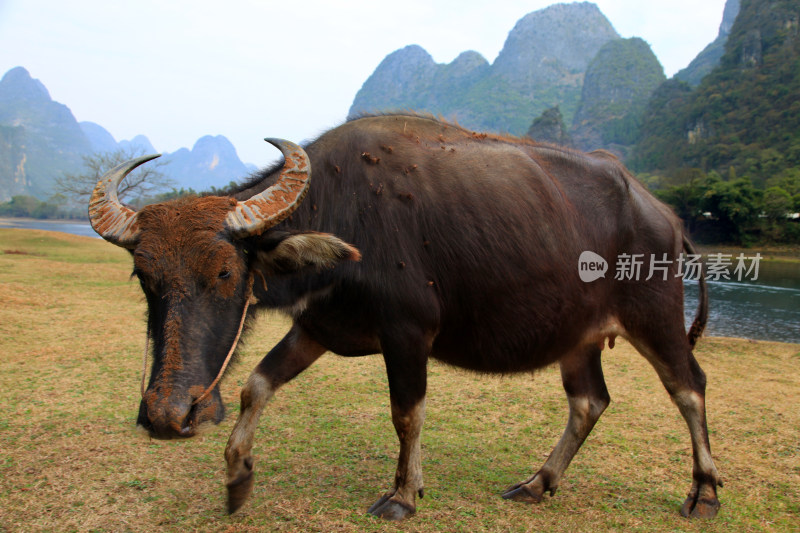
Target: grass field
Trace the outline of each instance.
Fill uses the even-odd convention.
[[[695,522],[681,518],[677,512],[691,483],[691,454],[688,431],[650,366],[625,342],[604,354],[604,369],[613,401],[567,472],[556,496],[533,507],[502,500],[499,495],[505,487],[531,475],[542,463],[563,429],[568,409],[557,369],[505,378],[478,376],[431,362],[427,417],[422,439],[426,491],[416,516],[401,524],[387,524],[364,513],[392,482],[398,448],[389,413],[388,389],[380,357],[346,360],[329,354],[278,393],[263,415],[256,443],[256,487],[250,500],[233,516],[226,515],[223,450],[238,409],[238,391],[253,366],[286,331],[289,323],[277,316],[263,315],[241,350],[241,358],[221,385],[229,416],[221,425],[192,441],[152,441],[135,430],[146,309],[137,282],[129,280],[131,265],[127,252],[101,241],[55,233],[0,229],[0,531],[545,531],[800,531],[800,345],[703,338],[695,354],[709,377],[708,402],[712,450],[726,486],[719,491],[723,508],[713,522]]]

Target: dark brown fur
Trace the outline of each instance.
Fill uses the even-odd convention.
[[[642,187],[612,155],[602,152],[588,154],[516,138],[478,133],[414,114],[359,118],[330,131],[306,147],[313,172],[307,196],[291,217],[260,235],[234,241],[221,224],[232,200],[228,198],[200,198],[149,207],[140,214],[141,242],[133,254],[147,296],[157,355],[150,391],[185,403],[191,388],[211,382],[244,304],[246,273],[255,272],[257,307],[284,310],[295,320],[292,330],[265,358],[256,370],[275,390],[311,364],[326,349],[347,357],[382,353],[389,377],[393,415],[401,442],[401,461],[394,488],[370,509],[376,515],[400,519],[414,511],[413,495],[422,490],[416,455],[426,387],[425,364],[429,357],[482,373],[509,373],[533,370],[559,362],[571,407],[570,429],[543,468],[533,478],[507,491],[507,498],[533,501],[554,490],[567,464],[609,401],[599,361],[605,339],[623,334],[650,360],[690,423],[696,442],[706,442],[704,405],[692,395],[703,397],[706,379],[690,350],[704,326],[708,306],[702,305],[689,337],[684,330],[682,281],[673,272],[669,279],[614,280],[614,261],[621,253],[666,255],[673,262],[689,244],[676,217]],[[686,505],[706,514],[711,485],[719,481],[704,448],[695,452],[695,494]],[[252,461],[233,449],[229,456],[231,510],[236,510],[252,485]],[[578,256],[589,249],[609,261],[607,277],[588,284],[579,280]],[[154,421],[144,401],[139,421],[161,437],[188,423],[202,422],[195,413],[180,421]],[[231,194],[237,200],[245,199],[273,184],[281,168],[275,166]],[[151,399],[158,416],[166,417],[165,400]],[[187,335],[206,339],[206,345],[185,340]],[[183,367],[172,361],[179,346]],[[174,390],[158,381],[170,379]]]

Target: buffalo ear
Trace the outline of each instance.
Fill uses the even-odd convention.
[[[290,274],[310,267],[318,269],[331,268],[340,262],[349,261],[360,261],[362,255],[355,247],[330,234],[313,232],[302,233],[274,235],[269,244],[258,249],[256,253],[257,261],[257,266],[264,274],[273,275]]]

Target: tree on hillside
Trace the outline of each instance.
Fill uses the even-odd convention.
[[[141,151],[133,148],[121,148],[107,152],[99,152],[83,157],[83,170],[79,173],[67,173],[55,179],[55,188],[57,192],[66,196],[76,203],[88,203],[89,199],[96,184],[107,171],[124,162],[144,155]],[[157,159],[139,167],[128,175],[120,184],[118,188],[118,195],[121,201],[132,200],[152,195],[159,191],[173,187],[174,183],[166,177],[160,169],[168,163]]]

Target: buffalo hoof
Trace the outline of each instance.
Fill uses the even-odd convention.
[[[238,510],[245,502],[248,498],[252,490],[254,483],[254,476],[252,466],[252,460],[249,461],[245,460],[243,465],[244,467],[237,477],[226,484],[228,495],[227,509],[229,514],[231,514]]]
[[[368,509],[368,513],[380,518],[393,521],[401,521],[415,514],[415,507],[403,501],[395,494],[390,493],[383,496]]]
[[[720,509],[721,505],[717,497],[717,486],[723,487],[723,483],[720,479],[708,478],[695,479],[689,493],[681,508],[680,512],[683,517],[690,518],[710,519],[715,517]]]
[[[509,488],[507,491],[502,494],[502,498],[518,502],[532,504],[541,502],[543,498],[543,493],[532,489],[526,485],[522,484],[518,486]]]
[[[695,500],[691,498],[686,498],[686,500],[681,507],[681,515],[687,518],[714,518],[719,510],[720,506],[719,500],[715,498],[712,500],[705,499],[699,500]]]
[[[712,498],[698,498],[690,493],[682,505],[680,512],[683,517],[691,518],[710,519],[716,516],[721,506],[720,502],[716,497]]]
[[[532,504],[541,502],[545,493],[549,491],[552,497],[555,493],[557,488],[546,486],[545,481],[545,476],[537,474],[531,480],[510,486],[502,495],[503,498],[518,502]]]

